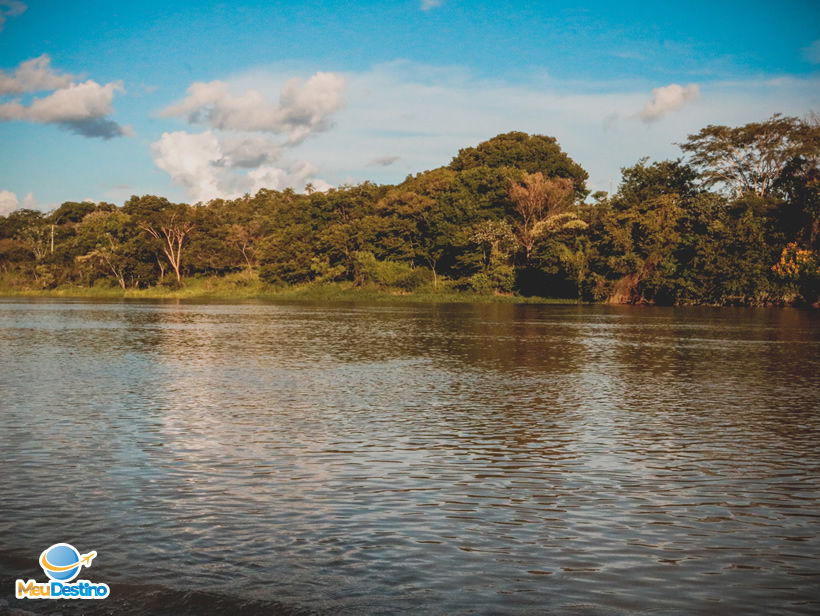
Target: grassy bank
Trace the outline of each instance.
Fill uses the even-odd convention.
[[[499,302],[512,303],[576,304],[576,299],[525,297],[514,295],[492,295],[456,290],[444,285],[437,288],[429,286],[410,292],[375,286],[356,286],[348,282],[318,283],[283,287],[267,285],[252,274],[239,273],[222,277],[195,278],[184,279],[181,288],[163,285],[140,289],[124,289],[108,286],[88,286],[65,285],[50,289],[37,289],[7,280],[0,280],[0,296],[105,299],[161,299],[237,301],[241,300],[358,302],[488,303]]]

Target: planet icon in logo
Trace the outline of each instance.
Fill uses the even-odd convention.
[[[59,543],[51,546],[41,553],[39,563],[48,577],[53,580],[64,582],[73,580],[79,573],[83,566],[89,567],[93,558],[98,554],[94,551],[81,555],[78,550],[68,543]]]

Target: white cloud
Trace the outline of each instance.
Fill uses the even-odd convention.
[[[344,105],[345,78],[332,73],[318,72],[306,81],[291,78],[286,80],[272,79],[268,76],[246,88],[222,81],[198,82],[188,87],[188,95],[181,101],[161,111],[160,116],[185,116],[189,123],[205,125],[209,129],[199,133],[180,131],[163,133],[161,139],[152,145],[155,163],[188,191],[195,201],[206,201],[217,197],[231,198],[263,188],[282,189],[288,187],[302,189],[310,182],[316,189],[330,187],[328,183],[315,177],[319,169],[305,160],[284,165],[276,164],[285,149],[295,147],[311,134],[326,131],[332,126],[330,117]],[[285,136],[282,143],[259,132]],[[244,91],[236,97],[233,91]]]
[[[611,181],[617,187],[621,167],[632,165],[644,155],[656,159],[681,157],[677,143],[709,124],[738,125],[767,118],[774,112],[800,116],[820,105],[820,79],[783,78],[740,82],[712,82],[702,85],[710,94],[696,105],[686,105],[664,122],[647,123],[643,130],[634,124],[635,111],[645,105],[647,82],[570,82],[541,78],[515,83],[476,78],[463,70],[421,66],[400,62],[381,65],[364,72],[347,74],[347,105],[337,116],[337,128],[299,146],[300,156],[321,168],[324,179],[337,184],[370,180],[382,183],[400,182],[409,174],[447,164],[460,148],[473,146],[502,132],[517,131],[555,136],[563,149],[590,173],[589,187],[593,190],[608,190]],[[373,161],[382,152],[401,158],[389,166],[373,166]],[[271,72],[265,77],[256,70],[236,80],[277,79],[277,72]]]
[[[652,90],[653,98],[645,104],[644,108],[640,115],[643,120],[649,122],[656,120],[668,112],[679,109],[689,102],[698,98],[700,91],[698,84],[690,84],[685,87],[674,83],[667,86],[656,88]]]
[[[50,66],[51,59],[46,53],[38,57],[21,63],[11,75],[0,70],[0,95],[9,94],[19,94],[64,88],[71,83],[73,76],[69,74],[55,72]]]
[[[34,98],[28,105],[16,100],[0,104],[0,121],[26,121],[45,124],[56,124],[65,129],[87,137],[109,138],[134,134],[130,127],[123,127],[107,117],[113,112],[113,99],[115,94],[124,92],[123,83],[119,81],[102,85],[92,80],[73,84],[71,75],[56,73],[49,68],[50,59],[47,54],[20,64],[13,75],[0,74],[0,94],[24,93],[52,89],[56,90],[42,98]]]
[[[238,146],[244,138],[261,138],[265,135],[210,131],[219,143],[219,151],[202,170],[205,186],[209,178],[223,196],[249,192],[263,177],[284,188],[289,181],[300,187],[304,177],[295,167],[277,161],[289,156],[312,162],[327,182],[337,185],[369,180],[381,183],[401,182],[407,175],[447,164],[460,148],[473,146],[502,132],[517,131],[555,136],[563,149],[590,173],[589,188],[594,191],[617,187],[621,167],[633,165],[642,155],[657,160],[682,156],[677,144],[708,124],[738,125],[767,118],[774,112],[800,116],[820,105],[820,79],[781,77],[746,81],[701,83],[710,94],[695,105],[685,105],[665,121],[635,125],[636,111],[644,107],[651,84],[644,81],[614,82],[566,82],[539,76],[515,83],[477,78],[463,68],[427,66],[395,61],[360,72],[345,73],[346,106],[335,114],[335,128],[299,144],[275,143]],[[224,79],[231,92],[257,91],[262,97],[274,101],[291,74],[289,68],[259,68]],[[251,154],[268,146],[275,152],[257,161]],[[259,166],[285,170],[284,174],[271,170],[248,174]]]
[[[6,216],[19,207],[19,202],[17,196],[14,192],[7,190],[0,190],[0,216]]]
[[[272,165],[278,156],[278,146],[257,137],[220,136],[211,131],[195,134],[182,131],[163,133],[160,140],[151,145],[156,166],[168,173],[174,181],[184,186],[194,201],[206,201],[216,198],[235,198],[247,192],[254,193],[262,188],[281,189],[292,186],[302,190],[306,184],[330,186],[327,183],[314,177],[319,171],[314,165],[304,162],[296,162],[284,168]]]
[[[293,164],[286,169],[277,168],[269,165],[260,167],[248,172],[248,177],[251,181],[249,192],[254,193],[263,188],[280,190],[289,187],[295,187],[301,191],[309,183],[315,187],[330,187],[328,183],[321,179],[313,177],[320,171],[317,167],[309,162],[300,161]]]
[[[15,17],[20,15],[27,10],[27,6],[18,0],[0,0],[0,31],[1,31],[8,17]]]
[[[281,147],[267,138],[252,135],[238,136],[223,137],[221,143],[227,166],[245,168],[253,168],[265,164],[275,162],[281,154]]]
[[[444,0],[420,0],[420,7],[422,11],[428,11],[432,9],[436,8],[442,5]]]
[[[164,117],[185,116],[190,124],[201,124],[213,129],[268,132],[287,135],[290,144],[298,143],[312,133],[327,130],[331,125],[330,116],[344,105],[345,78],[333,73],[318,72],[306,81],[291,79],[286,82],[281,91],[278,104],[268,99],[257,89],[249,89],[243,95],[233,96],[229,83],[218,81],[193,83],[188,89],[188,96],[178,103],[159,112]]]
[[[34,100],[27,110],[28,119],[42,123],[53,122],[68,122],[84,120],[111,114],[114,93],[124,91],[121,81],[101,85],[94,81],[89,80],[79,84],[72,84],[65,88],[58,89],[47,97]]]
[[[803,49],[803,57],[809,62],[815,64],[820,64],[820,40],[816,40],[808,46]]]
[[[156,165],[170,175],[173,180],[183,185],[195,200],[199,201],[226,195],[219,181],[220,167],[223,157],[219,142],[211,132],[193,134],[181,132],[163,133],[160,140],[151,145]]]
[[[312,192],[326,192],[335,187],[324,180],[320,179],[313,179],[308,183],[312,188]]]

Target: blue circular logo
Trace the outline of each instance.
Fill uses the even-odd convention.
[[[41,555],[40,560],[40,564],[47,576],[53,580],[60,581],[69,581],[78,575],[81,568],[80,554],[71,544],[61,543],[52,546],[44,551]]]

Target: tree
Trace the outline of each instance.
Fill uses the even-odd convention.
[[[510,187],[509,196],[514,205],[516,219],[514,226],[516,236],[524,251],[524,259],[528,264],[532,249],[539,235],[546,230],[551,219],[565,212],[573,203],[573,185],[571,180],[564,178],[546,179],[542,173],[538,172],[533,174],[524,173],[520,183],[515,183]]]
[[[764,122],[751,123],[735,128],[719,125],[710,125],[691,135],[680,147],[689,154],[691,164],[700,170],[707,186],[723,185],[734,197],[749,192],[765,197],[773,190],[790,163],[800,160],[800,167],[816,168],[820,152],[817,122],[802,122],[797,118],[776,114]]]
[[[20,287],[53,287],[70,281],[88,285],[104,280],[125,288],[161,283],[167,270],[175,272],[178,285],[184,276],[223,276],[245,269],[239,280],[289,284],[343,281],[409,290],[433,283],[485,293],[508,293],[659,303],[758,304],[816,300],[820,291],[820,123],[815,116],[804,120],[775,116],[766,121],[733,128],[711,126],[690,137],[683,147],[689,159],[650,163],[646,158],[624,170],[617,194],[596,193],[590,204],[584,204],[586,172],[566,155],[551,136],[506,133],[459,152],[449,165],[411,175],[397,185],[362,184],[303,194],[265,189],[234,199],[216,199],[195,208],[150,195],[130,198],[121,208],[105,203],[66,202],[49,214],[19,209],[0,219],[0,283]]]
[[[471,243],[478,246],[481,251],[481,270],[465,280],[466,286],[474,291],[485,293],[490,291],[507,293],[513,290],[515,282],[515,270],[511,262],[517,243],[515,235],[512,228],[506,220],[484,220],[469,228],[469,239]]]
[[[678,161],[661,161],[649,165],[644,157],[636,165],[622,169],[623,178],[618,192],[610,202],[610,210],[604,218],[604,249],[611,272],[619,276],[609,300],[614,303],[670,302],[676,294],[680,267],[679,253],[683,239],[682,223],[687,209],[698,192],[694,183],[696,176],[689,167]]]
[[[48,227],[39,212],[37,212],[38,216],[30,218],[25,225],[23,225],[17,233],[16,237],[32,254],[37,262],[41,261],[49,253],[50,236]]]
[[[234,223],[229,225],[227,235],[227,242],[239,250],[248,269],[253,269],[257,262],[257,258],[258,244],[261,238],[261,223],[257,220],[253,220],[245,223]]]
[[[172,268],[175,272],[177,283],[181,284],[181,266],[184,243],[194,228],[194,224],[190,219],[189,207],[183,203],[153,214],[138,223],[138,226],[159,242],[162,250]]]
[[[50,253],[53,254],[55,250],[55,234],[57,225],[76,224],[83,220],[85,216],[98,210],[107,211],[111,211],[114,206],[104,202],[99,204],[88,201],[82,202],[65,202],[58,208],[49,214],[48,219],[50,226]]]
[[[112,274],[121,288],[126,290],[127,286],[126,276],[129,266],[133,260],[129,253],[131,247],[126,244],[131,226],[131,217],[120,211],[110,212],[97,211],[89,213],[85,216],[79,226],[79,234],[81,239],[92,244],[93,248],[84,254],[76,257],[78,265],[88,265],[93,268],[101,266]]]
[[[476,146],[462,149],[450,164],[450,168],[460,172],[483,166],[490,168],[505,168],[517,169],[532,174],[541,172],[547,178],[559,177],[571,180],[577,196],[582,200],[587,194],[585,183],[588,178],[588,173],[562,150],[554,137],[539,135],[532,135],[522,132],[509,132],[495,137]]]

